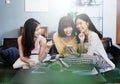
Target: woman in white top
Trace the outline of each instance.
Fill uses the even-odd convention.
[[[39,62],[40,61],[42,61],[45,57],[44,53],[46,46],[46,38],[44,38],[44,37],[40,35],[40,23],[36,20],[32,18],[29,19],[25,22],[22,35],[18,37],[18,43],[20,58],[18,58],[18,60],[13,64],[13,68],[16,69],[16,68],[20,68],[22,67],[24,69],[29,67],[27,66],[32,66]]]
[[[81,14],[77,16],[75,20],[76,26],[78,33],[78,40],[80,43],[80,49],[83,57],[84,56],[85,56],[89,58],[89,57],[92,58],[93,62],[93,64],[95,64],[98,68],[100,72],[105,72],[111,70],[112,70],[116,67],[115,66],[112,62],[108,57],[101,41],[100,38],[102,38],[102,35],[99,33],[90,19],[88,15],[84,14]]]

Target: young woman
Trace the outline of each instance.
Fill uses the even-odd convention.
[[[72,55],[76,55],[77,57],[78,53],[76,53],[78,48],[77,43],[76,36],[75,38],[75,33],[74,28],[75,30],[75,25],[72,18],[68,16],[65,16],[61,18],[59,22],[58,28],[58,32],[54,33],[53,37],[54,43],[59,54],[58,57],[60,56],[64,56],[64,57]]]
[[[20,67],[25,68],[30,68],[27,66],[32,66],[39,62],[40,61],[42,61],[45,57],[44,52],[46,48],[46,39],[42,36],[40,34],[40,23],[36,20],[32,18],[31,18],[27,20],[24,25],[22,35],[18,37],[18,43],[20,58],[18,58],[18,60],[13,64],[13,68],[15,69],[18,68],[22,68]]]
[[[85,56],[89,58],[92,58],[93,62],[93,64],[94,64],[98,67],[100,72],[105,72],[111,70],[112,70],[116,67],[115,66],[109,58],[108,58],[102,43],[100,39],[101,37],[102,39],[102,35],[99,33],[90,19],[88,15],[84,14],[81,14],[77,16],[75,20],[76,27],[78,31],[78,39],[80,43],[80,49],[82,53],[85,53],[81,55],[84,56]]]

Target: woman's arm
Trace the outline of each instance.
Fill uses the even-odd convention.
[[[46,38],[42,37],[40,40],[39,44],[40,43],[39,57],[39,60],[41,61],[46,57],[45,53],[46,55],[46,45],[47,47],[46,42]]]
[[[80,33],[78,36],[80,41],[79,47],[79,51],[82,53],[86,53],[86,49],[84,45],[85,35],[84,33]]]
[[[79,51],[82,53],[84,53],[84,48],[85,50],[84,44],[85,43],[80,41],[79,47]]]

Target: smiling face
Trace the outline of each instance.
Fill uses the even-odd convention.
[[[71,27],[66,27],[65,29],[64,27],[64,32],[66,36],[71,36],[72,34],[73,28]]]
[[[85,33],[88,29],[89,23],[79,18],[76,20],[76,27],[80,32]]]

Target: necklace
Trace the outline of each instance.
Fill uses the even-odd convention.
[[[68,42],[72,40],[73,38],[73,36],[68,36],[70,37],[63,37],[62,39],[66,42]]]

